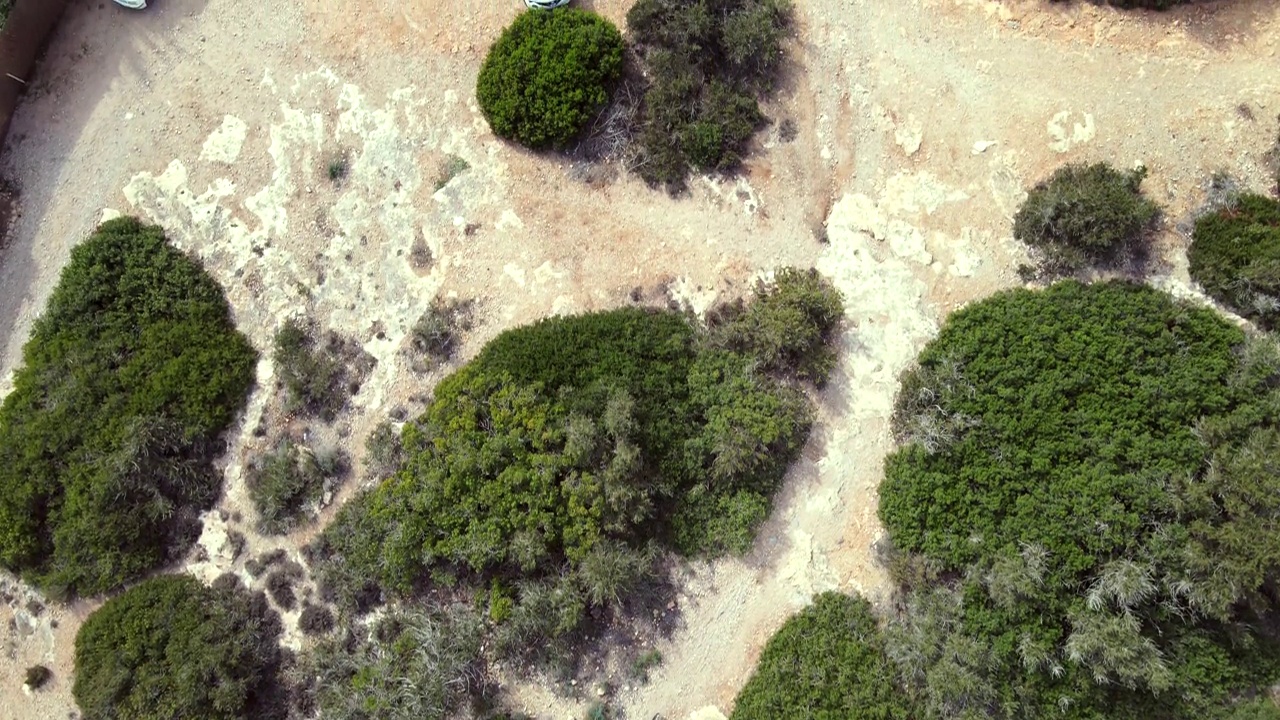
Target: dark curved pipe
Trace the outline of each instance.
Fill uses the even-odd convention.
[[[40,52],[68,4],[70,0],[17,0],[0,35],[0,151],[7,136],[12,116]]]

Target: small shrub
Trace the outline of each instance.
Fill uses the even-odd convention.
[[[666,185],[674,191],[682,188],[691,169],[702,171],[726,171],[738,165],[748,140],[765,121],[754,95],[769,89],[782,57],[782,38],[790,19],[790,4],[784,0],[640,0],[628,11],[628,27],[646,65],[649,84],[643,99],[637,170],[649,183]]]
[[[300,631],[309,636],[318,636],[327,634],[334,629],[336,622],[333,612],[327,606],[304,603],[298,622]]]
[[[647,683],[653,670],[661,665],[663,661],[663,655],[658,649],[650,649],[637,657],[631,664],[630,673],[632,677],[642,683]]]
[[[783,268],[776,272],[774,281],[757,283],[754,301],[743,311],[738,308],[721,309],[721,315],[714,319],[716,339],[721,345],[757,357],[763,370],[794,376],[823,386],[836,363],[835,335],[844,316],[842,295],[829,281],[814,270]]]
[[[221,490],[222,475],[211,464],[222,451],[221,435],[242,408],[253,381],[256,352],[234,325],[222,289],[195,260],[168,244],[161,229],[128,217],[106,222],[74,250],[23,350],[23,364],[14,375],[14,388],[0,407],[0,564],[55,596],[90,595],[113,589],[183,556],[199,533],[199,513],[212,505]]]
[[[411,347],[417,353],[427,359],[428,367],[434,367],[451,359],[460,342],[460,333],[468,331],[472,328],[473,322],[474,302],[470,300],[444,299],[436,298],[414,326],[410,337]]]
[[[259,459],[248,467],[246,482],[250,497],[258,513],[258,529],[265,534],[285,534],[306,520],[309,510],[318,503],[326,487],[345,472],[346,461],[340,451],[318,452],[285,438],[273,453]]]
[[[448,155],[441,169],[434,188],[438,191],[446,186],[455,177],[469,169],[470,165],[466,160],[459,156],[455,155]]]
[[[1258,195],[1244,194],[1230,205],[1197,220],[1189,253],[1190,275],[1211,296],[1241,315],[1254,320],[1262,327],[1272,329],[1280,325],[1280,202]]]
[[[287,559],[287,551],[282,548],[278,548],[269,552],[260,555],[256,558],[252,558],[245,563],[245,568],[252,578],[258,579],[267,569],[275,566],[283,562]]]
[[[39,690],[44,687],[53,676],[52,670],[42,665],[36,665],[27,668],[25,672],[25,679],[24,684],[33,691]]]
[[[308,675],[317,679],[312,689],[320,715],[328,720],[445,720],[460,708],[469,695],[479,689],[484,680],[483,667],[479,660],[481,625],[475,616],[458,608],[434,613],[395,611],[381,619],[371,631],[322,640],[302,659]]]
[[[326,167],[327,176],[330,181],[337,183],[346,178],[349,171],[349,165],[347,157],[343,154],[334,157],[329,160]]]
[[[303,578],[305,574],[301,566],[291,561],[285,563],[267,575],[265,585],[268,593],[280,608],[287,611],[295,609],[296,604],[296,596],[293,589],[295,583]]]
[[[404,459],[404,452],[400,434],[389,421],[383,421],[376,426],[366,439],[364,463],[367,471],[374,476],[385,476],[399,467]]]
[[[561,148],[580,133],[595,112],[605,104],[612,86],[620,76],[622,68],[623,41],[616,28],[605,19],[583,10],[564,8],[546,12],[524,12],[508,27],[490,50],[479,72],[476,93],[481,110],[496,135],[513,140],[533,149]]]
[[[1159,207],[1140,193],[1140,185],[1146,174],[1145,168],[1123,173],[1103,162],[1090,165],[1068,163],[1032,189],[1014,218],[1014,237],[1041,253],[1043,268],[1049,272],[1073,272],[1088,265],[1110,262],[1124,255],[1141,255],[1146,234],[1159,212]]]
[[[173,718],[224,718],[233,720],[284,718],[278,674],[281,658],[278,640],[281,629],[278,617],[267,606],[261,594],[251,594],[231,576],[207,588],[191,576],[173,575],[150,578],[113,598],[89,616],[76,636],[73,695],[86,720],[129,718],[133,720],[169,720]]]
[[[290,319],[281,326],[274,338],[273,360],[280,383],[285,392],[285,408],[287,412],[317,416],[326,422],[332,422],[345,407],[349,396],[358,390],[359,380],[370,368],[371,359],[357,346],[332,332],[319,336],[314,325],[295,319]]]

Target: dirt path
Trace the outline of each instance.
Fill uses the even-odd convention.
[[[1156,17],[1037,2],[809,0],[797,4],[796,68],[769,114],[796,121],[799,138],[784,144],[773,129],[762,134],[761,149],[738,180],[695,182],[690,197],[674,200],[629,178],[589,185],[567,163],[522,152],[492,138],[473,103],[472,86],[486,47],[522,5],[516,0],[459,2],[444,14],[426,0],[340,5],[324,0],[248,4],[225,0],[159,0],[144,14],[93,1],[74,4],[16,121],[4,171],[22,184],[22,216],[0,261],[0,378],[8,374],[68,252],[107,209],[140,214],[165,226],[179,245],[200,255],[226,288],[240,326],[262,350],[282,317],[304,312],[360,341],[379,363],[335,431],[357,450],[369,429],[398,405],[413,410],[436,377],[414,373],[400,351],[409,328],[438,293],[479,299],[483,323],[468,339],[464,356],[505,328],[553,313],[617,306],[637,288],[650,300],[669,290],[701,307],[779,264],[817,265],[845,290],[850,321],[841,371],[821,396],[820,423],[753,552],[746,558],[693,567],[680,604],[682,627],[660,647],[666,662],[645,687],[620,687],[618,699],[632,719],[680,718],[711,704],[726,712],[769,634],[816,591],[837,587],[883,598],[887,586],[870,548],[879,535],[875,499],[896,377],[952,308],[1014,283],[1021,252],[1009,238],[1009,218],[1024,188],[1063,161],[1102,159],[1151,167],[1147,189],[1168,208],[1166,283],[1185,283],[1183,243],[1171,226],[1197,202],[1199,182],[1215,169],[1230,169],[1255,187],[1265,187],[1260,160],[1280,111],[1280,9],[1263,0],[1239,0]],[[0,718],[53,718],[70,709],[69,643],[84,608],[59,611],[56,637],[46,612],[0,661],[0,688],[13,688],[30,657],[45,657],[59,677],[52,691],[30,698],[0,691]],[[269,392],[257,391],[228,461],[227,521],[211,522],[209,559],[191,568],[203,576],[242,566],[221,548],[222,528],[248,529],[242,467]],[[522,687],[515,699],[537,717],[578,717],[584,705]],[[463,157],[470,168],[436,189],[449,156]],[[582,2],[621,22],[628,1]],[[346,179],[329,181],[327,163],[340,155],[350,160]],[[254,550],[298,542],[254,539]],[[271,368],[263,362],[259,379],[269,389]]]

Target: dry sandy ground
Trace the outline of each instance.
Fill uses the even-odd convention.
[[[467,340],[464,357],[504,328],[551,314],[617,306],[637,287],[653,302],[667,291],[701,308],[778,264],[817,265],[846,293],[849,322],[841,371],[819,398],[821,421],[750,556],[688,567],[678,631],[658,645],[666,661],[647,686],[618,688],[618,702],[634,720],[727,714],[765,639],[815,592],[835,588],[885,598],[886,578],[874,560],[876,488],[889,442],[886,425],[898,374],[953,308],[1017,282],[1014,267],[1025,258],[1010,236],[1010,218],[1025,188],[1065,161],[1096,160],[1151,167],[1146,189],[1169,208],[1157,281],[1186,293],[1184,239],[1174,228],[1200,200],[1199,186],[1212,171],[1228,169],[1259,190],[1267,185],[1261,162],[1280,115],[1280,9],[1265,0],[1233,0],[1157,16],[1030,0],[798,0],[793,69],[769,115],[795,120],[800,136],[786,144],[770,129],[737,179],[695,181],[689,196],[675,200],[628,177],[588,185],[564,160],[531,155],[494,139],[473,104],[472,85],[487,46],[523,5],[518,0],[439,2],[158,0],[143,14],[93,0],[73,6],[15,122],[3,170],[22,187],[21,216],[0,262],[0,377],[7,377],[69,251],[107,211],[135,213],[165,226],[176,243],[200,256],[226,288],[240,326],[264,353],[281,318],[304,313],[358,340],[379,363],[332,433],[358,455],[365,433],[397,405],[414,410],[437,376],[414,373],[402,352],[410,325],[438,294],[479,300],[482,322]],[[6,654],[0,657],[0,719],[59,718],[71,711],[71,642],[91,603],[31,612],[24,589],[5,586],[13,600],[0,610]],[[188,566],[203,577],[242,567],[225,546],[227,528],[251,529],[243,480],[244,459],[264,445],[251,431],[269,404],[272,368],[267,360],[227,463],[226,519],[211,515],[204,540],[209,559]],[[512,693],[516,705],[540,718],[580,717],[584,703],[526,685]],[[22,669],[37,661],[55,668],[54,685],[32,697],[17,693]],[[579,0],[621,24],[628,0]],[[461,156],[471,167],[436,189],[448,156]],[[296,548],[306,531],[291,539],[251,538],[253,549]],[[327,163],[347,156],[351,173],[339,183],[327,179]]]

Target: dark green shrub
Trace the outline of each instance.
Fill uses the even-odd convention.
[[[794,717],[825,718],[847,720],[910,720],[921,716],[898,686],[896,669],[885,653],[883,636],[866,600],[830,592],[816,596],[812,605],[789,619],[765,646],[752,676],[738,696],[730,720],[771,720]]]
[[[274,337],[273,361],[285,394],[285,408],[287,412],[317,416],[329,423],[345,408],[349,395],[355,391],[356,378],[348,367],[353,355],[342,338],[331,332],[320,338],[313,324],[291,318],[281,326]]]
[[[498,654],[573,658],[568,649],[591,619],[624,607],[650,584],[659,549],[691,555],[744,551],[768,513],[773,493],[805,441],[811,422],[810,404],[800,389],[761,370],[810,376],[831,364],[825,359],[840,303],[838,294],[813,274],[781,270],[778,284],[760,286],[760,298],[739,313],[745,326],[734,349],[718,347],[682,313],[629,309],[550,319],[500,334],[466,365],[439,383],[426,413],[403,428],[404,463],[396,474],[346,505],[316,544],[316,568],[325,596],[355,607],[386,592],[405,595],[455,585],[488,598]],[[781,325],[792,321],[806,326],[790,334]]]
[[[592,116],[606,103],[612,86],[620,76],[622,68],[623,41],[616,28],[606,20],[592,13],[572,8],[523,13],[508,27],[490,50],[479,72],[476,94],[482,112],[497,136],[513,140],[533,149],[560,148],[580,133]]]
[[[1159,207],[1140,193],[1140,185],[1146,174],[1145,168],[1123,173],[1104,162],[1090,165],[1068,164],[1058,169],[1050,177],[1033,188],[1014,218],[1014,237],[1041,253],[1043,266],[1050,272],[1071,272],[1091,264],[1106,263],[1126,255],[1141,255],[1145,236],[1159,212]]]
[[[269,595],[282,610],[290,611],[295,608],[297,600],[293,585],[304,578],[305,573],[301,565],[292,561],[286,561],[267,575],[265,583],[266,590]]]
[[[328,607],[304,602],[298,621],[299,628],[302,633],[309,636],[315,636],[327,634],[334,629],[336,622],[333,612]]]
[[[786,268],[779,271],[772,282],[761,282],[756,286],[754,302],[743,311],[740,306],[723,309],[715,321],[714,335],[721,345],[759,358],[763,369],[811,381],[822,386],[835,366],[838,353],[832,343],[844,313],[841,295],[828,281],[814,270],[805,271]]]
[[[285,534],[305,522],[324,494],[346,470],[346,460],[340,451],[316,452],[285,437],[273,452],[256,460],[247,468],[246,481],[248,492],[258,514],[258,530],[266,534]]]
[[[891,634],[890,652],[903,670],[906,685],[922,695],[931,716],[959,716],[978,709],[1007,716],[1195,718],[1214,715],[1280,677],[1280,645],[1272,632],[1276,578],[1280,576],[1280,548],[1262,527],[1280,508],[1280,428],[1280,353],[1270,341],[1252,340],[1211,311],[1183,304],[1149,287],[1118,282],[1090,285],[1064,281],[1044,291],[1008,291],[955,312],[904,378],[893,427],[904,446],[887,459],[879,511],[895,547],[933,564],[909,595],[903,621]]]
[[[278,642],[281,624],[260,594],[251,594],[232,579],[207,588],[190,576],[160,576],[146,580],[110,600],[88,617],[76,636],[74,696],[86,720],[201,718],[236,719],[283,718],[277,674],[281,658]]]
[[[648,182],[665,184],[674,190],[682,187],[691,168],[702,171],[729,170],[739,163],[748,140],[764,120],[754,95],[769,89],[783,55],[781,46],[783,35],[790,19],[790,4],[784,0],[639,0],[628,13],[628,26],[647,66],[649,86],[644,95],[642,125],[637,139],[641,154],[636,168]]]
[[[53,673],[50,669],[42,665],[37,665],[26,668],[24,684],[33,691],[39,690],[45,686],[52,677]]]
[[[1247,193],[1227,207],[1200,218],[1196,223],[1192,243],[1188,251],[1191,277],[1203,287],[1208,294],[1239,314],[1254,320],[1264,328],[1273,329],[1280,320],[1280,201]]]
[[[479,661],[481,626],[475,615],[459,610],[446,613],[394,612],[381,619],[371,633],[346,631],[343,637],[322,640],[304,660],[307,674],[317,679],[313,687],[315,703],[324,718],[334,720],[443,720],[452,716],[466,698],[484,684],[483,664]]]
[[[75,248],[43,315],[34,324],[13,389],[0,408],[0,564],[54,594],[94,594],[113,589],[183,555],[198,532],[197,513],[211,505],[221,490],[221,475],[211,465],[222,449],[220,435],[239,411],[252,384],[256,354],[243,335],[236,331],[220,286],[194,261],[167,244],[160,228],[123,217],[103,224],[89,239]]]

